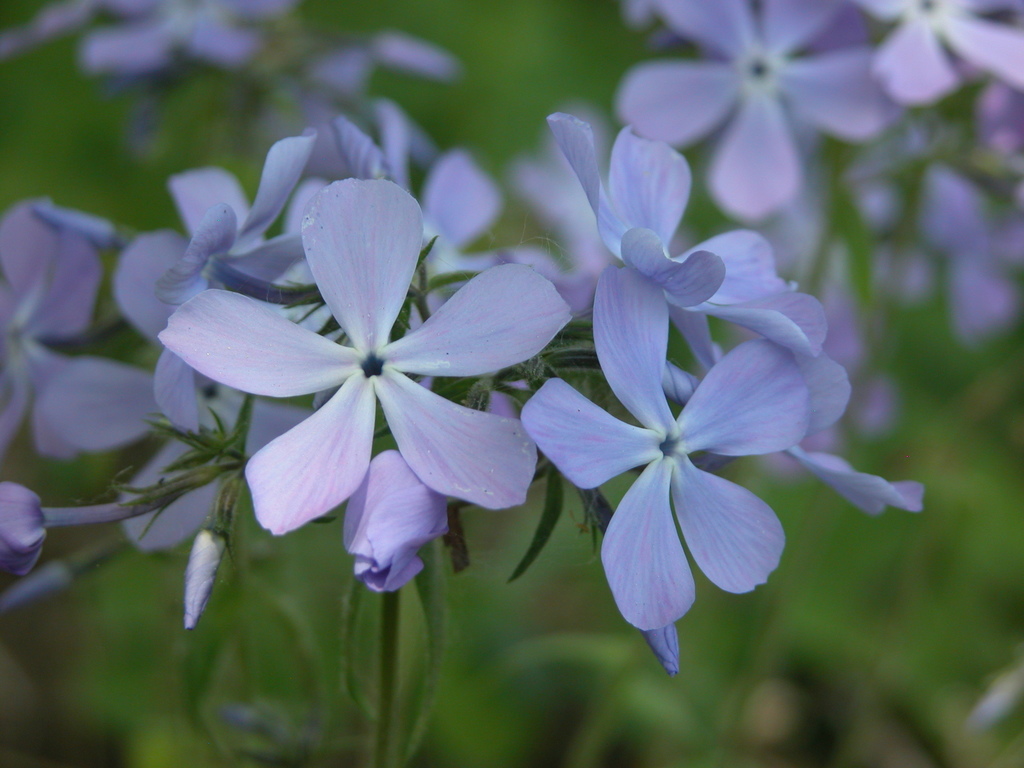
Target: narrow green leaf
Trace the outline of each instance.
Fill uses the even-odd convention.
[[[367,699],[359,676],[360,670],[360,663],[356,653],[357,637],[357,623],[360,603],[365,587],[358,579],[352,578],[348,590],[342,600],[341,631],[341,668],[342,684],[354,702],[368,718],[372,718],[373,709]]]
[[[547,542],[561,514],[563,506],[563,491],[561,475],[553,465],[548,471],[547,475],[545,499],[543,511],[532,541],[526,553],[510,577],[508,581],[513,581],[523,574],[539,554]]]

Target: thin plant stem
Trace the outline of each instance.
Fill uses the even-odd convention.
[[[399,592],[395,591],[383,593],[381,633],[381,657],[379,671],[379,690],[374,762],[375,768],[391,768],[391,756],[394,751],[391,737],[396,673],[398,666]]]

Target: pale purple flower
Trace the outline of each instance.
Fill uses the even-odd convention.
[[[999,82],[992,82],[980,94],[975,105],[975,122],[982,141],[988,146],[1004,155],[1010,155],[1024,151],[1024,93]]]
[[[414,474],[398,451],[389,450],[381,453],[372,460],[363,481],[353,493],[346,506],[344,532],[345,547],[355,558],[355,575],[372,591],[395,591],[412,579],[424,566],[416,551],[423,545],[448,531],[446,497],[430,489]]]
[[[302,230],[306,256],[318,286],[352,346],[342,346],[293,324],[252,299],[218,290],[205,291],[179,308],[159,338],[198,371],[215,380],[252,393],[286,398],[340,387],[315,414],[252,456],[245,470],[259,521],[273,532],[284,533],[320,515],[347,499],[363,480],[368,466],[374,428],[375,402],[378,398],[403,457],[422,482],[437,492],[462,498],[489,509],[521,504],[532,478],[536,450],[517,421],[457,406],[416,383],[407,376],[474,376],[520,362],[540,351],[571,316],[551,284],[527,267],[512,264],[492,268],[470,281],[421,326],[400,339],[390,342],[391,329],[403,304],[422,244],[422,214],[414,199],[390,181],[349,179],[330,185],[313,198]]]
[[[761,14],[755,15],[750,0],[660,0],[659,10],[671,30],[699,44],[708,57],[697,61],[665,60],[640,64],[627,74],[617,94],[617,110],[623,122],[632,124],[640,134],[678,146],[687,145],[728,123],[711,163],[709,185],[713,197],[726,213],[744,219],[759,219],[780,209],[799,192],[803,174],[792,126],[793,118],[844,140],[860,142],[877,135],[891,118],[892,109],[870,74],[871,49],[860,44],[805,56],[796,55],[825,30],[843,5],[839,0],[771,0],[761,4]]]
[[[0,260],[5,280],[0,286],[0,357],[2,364],[0,381],[0,457],[5,452],[28,410],[33,391],[42,393],[52,378],[67,363],[68,358],[49,349],[46,344],[76,337],[88,328],[102,271],[96,250],[90,242],[73,231],[51,227],[34,214],[34,206],[45,201],[26,201],[10,209],[0,221]],[[32,410],[33,433],[37,450],[44,455],[69,458],[76,451],[61,435],[60,425],[51,425],[41,416],[37,401]]]
[[[856,0],[870,13],[880,19],[897,23],[897,27],[883,42],[876,53],[872,68],[891,97],[898,102],[909,105],[929,105],[957,88],[963,78],[947,48],[968,63],[990,73],[1015,88],[1024,88],[1024,28],[983,18],[984,14],[1000,10],[1020,10],[1018,0]]]
[[[616,603],[626,620],[643,630],[662,630],[685,613],[694,599],[694,581],[675,530],[669,499],[671,493],[682,534],[696,563],[714,583],[730,592],[746,592],[763,582],[778,562],[785,539],[780,525],[771,508],[744,488],[695,467],[688,455],[701,450],[728,456],[752,455],[790,448],[804,435],[808,422],[808,391],[792,353],[761,339],[740,345],[709,370],[677,418],[673,418],[662,388],[668,332],[667,306],[659,299],[657,287],[632,271],[610,267],[601,278],[595,299],[594,332],[599,360],[612,391],[642,426],[635,427],[609,415],[559,379],[549,380],[523,408],[524,425],[543,451],[573,484],[590,489],[634,467],[645,467],[617,508],[602,544],[602,560]]]
[[[638,138],[627,128],[621,131],[613,147],[608,190],[601,184],[591,126],[569,115],[555,114],[548,119],[556,140],[578,178],[597,217],[598,229],[607,247],[633,269],[661,287],[673,319],[704,366],[709,368],[717,356],[707,327],[707,314],[741,325],[799,353],[818,355],[826,330],[825,316],[816,298],[793,291],[793,286],[777,276],[772,248],[762,236],[749,230],[737,230],[714,237],[674,257],[667,250],[688,201],[691,174],[684,158],[664,143]]]
[[[795,458],[808,470],[853,504],[868,514],[876,515],[881,513],[887,505],[918,513],[923,507],[924,485],[915,481],[902,481],[890,482],[878,476],[856,471],[843,458],[829,454],[805,451],[797,446],[787,452]]]

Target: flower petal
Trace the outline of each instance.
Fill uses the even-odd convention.
[[[969,62],[990,72],[1016,89],[1024,89],[1024,29],[962,14],[949,16],[946,26],[946,36],[952,49]]]
[[[465,408],[442,398],[399,373],[386,373],[375,380],[375,387],[391,431],[405,460],[424,483],[437,492],[463,499],[489,509],[499,509],[521,504],[525,499],[536,464],[536,448],[519,421]]]
[[[594,341],[603,372],[614,393],[631,414],[648,428],[665,433],[673,429],[674,421],[661,385],[667,351],[668,329],[668,311],[659,287],[646,278],[628,269],[608,267],[602,274],[597,287],[594,305]]]
[[[716,150],[710,169],[709,184],[713,197],[726,212],[744,219],[760,219],[776,211],[794,198],[802,183],[800,160],[791,131],[779,103],[772,95],[752,94],[747,97]]]
[[[474,376],[492,372],[523,361],[538,353],[571,318],[570,310],[551,283],[530,267],[517,264],[505,264],[488,269],[470,280],[418,328],[383,349],[380,356],[404,372],[435,376]]]
[[[710,580],[725,591],[736,593],[748,592],[765,581],[778,564],[785,542],[785,536],[778,518],[768,505],[748,490],[725,479],[698,469],[685,457],[677,463],[679,470],[673,477],[672,494],[684,539],[696,563]]]
[[[424,217],[449,244],[458,249],[466,246],[486,231],[494,222],[500,212],[502,204],[501,192],[496,185],[479,167],[468,152],[461,150],[453,150],[442,155],[432,167],[425,181],[422,195]]]
[[[386,66],[442,82],[450,82],[458,78],[462,72],[459,60],[443,49],[423,40],[401,32],[390,30],[377,34],[372,41],[372,48],[374,56],[378,62]]]
[[[813,356],[819,355],[827,332],[827,324],[823,308],[818,300],[805,293],[787,292],[763,299],[744,302],[740,304],[722,305],[707,303],[699,308],[709,315],[723,319],[754,331],[773,341],[798,353]]]
[[[609,192],[614,207],[627,226],[645,228],[655,232],[666,246],[670,243],[678,227],[689,199],[692,177],[688,163],[683,156],[664,143],[640,138],[627,126],[619,134],[612,149],[609,176]]]
[[[300,136],[287,137],[276,142],[269,150],[264,165],[259,186],[251,210],[238,232],[237,242],[239,247],[245,247],[265,231],[281,212],[304,169],[316,140],[316,131],[310,129]]]
[[[1,482],[0,487],[0,569],[19,576],[27,574],[32,568],[38,559],[45,535],[43,514],[40,507],[40,499],[35,493],[21,485],[11,482]]]
[[[684,408],[678,419],[687,453],[704,450],[731,456],[750,455],[783,450],[799,442],[805,434],[809,418],[808,389],[792,354],[769,341],[756,340],[743,343],[724,356],[706,375]]]
[[[717,0],[711,3],[704,0],[666,0],[658,6],[667,25],[674,31],[701,44],[715,48],[721,54],[733,58],[742,54],[756,42],[757,36],[754,19],[748,0]]]
[[[723,280],[726,272],[725,266],[718,256],[707,251],[692,252],[683,260],[670,259],[664,249],[663,240],[654,232],[648,229],[635,228],[627,231],[622,238],[622,257],[626,264],[662,288],[668,301],[678,306],[694,306],[707,300],[717,291]]]
[[[806,435],[813,435],[834,424],[845,412],[851,393],[851,387],[846,369],[842,365],[822,353],[816,357],[798,356],[797,360],[803,377],[809,391],[810,417]]]
[[[843,5],[843,0],[765,0],[762,4],[763,27],[766,46],[774,53],[784,55],[804,47],[827,28]]]
[[[285,397],[310,393],[336,386],[358,369],[358,357],[355,350],[334,343],[287,320],[256,300],[226,291],[210,290],[197,295],[176,311],[159,337],[164,344],[197,371],[221,383],[255,394]]]
[[[604,411],[560,379],[549,379],[522,408],[523,425],[542,451],[573,484],[581,488],[593,488],[630,469],[647,464],[661,456],[659,446],[663,438],[654,431],[626,424]]]
[[[366,377],[358,375],[349,378],[332,398],[303,422],[269,443],[249,460],[245,472],[252,494],[256,516],[261,525],[278,535],[292,530],[327,512],[348,498],[362,481],[368,467],[372,445],[375,412],[374,387]]]
[[[805,57],[789,62],[780,73],[780,86],[795,108],[796,112],[824,131],[845,140],[859,142],[872,138],[884,129],[894,115],[894,108],[871,73],[872,50],[866,47],[855,47]]]
[[[873,70],[887,92],[896,102],[907,105],[922,105],[932,103],[956,88],[959,78],[934,31],[926,19],[915,19],[902,24],[885,40],[877,50],[873,64]]]
[[[189,233],[196,234],[208,210],[219,204],[229,205],[237,221],[242,221],[248,216],[249,206],[247,198],[235,176],[222,168],[214,167],[207,167],[187,171],[171,176],[168,181],[168,188],[179,214]]]
[[[601,556],[608,582],[619,610],[627,621],[642,630],[660,629],[678,620],[692,605],[695,594],[694,582],[673,521],[669,498],[669,488],[673,465],[673,461],[662,459],[650,464],[624,496],[612,518],[602,543]]]
[[[147,19],[140,22],[102,28],[87,34],[83,39],[79,51],[80,67],[89,74],[142,75],[168,66],[171,62],[173,40],[166,25],[159,19]]]
[[[26,324],[25,334],[58,339],[77,336],[89,327],[98,290],[103,277],[103,269],[95,247],[84,237],[69,231],[62,231],[58,237],[57,253],[50,267],[49,282],[41,299],[34,309],[31,318]]]
[[[158,359],[154,375],[154,395],[158,408],[171,422],[174,426],[187,431],[197,431],[200,423],[199,407],[196,395],[196,373],[186,362],[169,349],[165,348]]]
[[[580,182],[592,208],[597,216],[600,206],[601,186],[600,173],[596,155],[594,136],[591,125],[571,115],[563,113],[555,113],[548,116],[547,121],[557,144]]]
[[[423,228],[420,207],[409,194],[390,181],[349,179],[333,183],[316,194],[311,202],[303,226],[303,242],[310,268],[329,308],[359,350],[368,352],[384,345],[405,298],[420,252]]]
[[[679,649],[678,634],[674,624],[670,624],[665,627],[659,629],[643,631],[644,637],[652,651],[669,676],[675,676],[679,671]]]
[[[789,284],[778,276],[772,246],[764,236],[755,231],[742,229],[727,232],[713,237],[700,243],[685,253],[684,258],[697,251],[708,251],[720,257],[725,264],[726,272],[722,285],[710,300],[717,304],[730,304],[768,297],[789,290]]]
[[[336,146],[346,166],[350,176],[361,179],[383,178],[386,174],[386,162],[382,151],[367,134],[343,115],[339,115],[331,122]]]
[[[878,476],[857,472],[842,458],[829,454],[805,451],[795,446],[788,452],[807,469],[853,504],[868,514],[877,515],[884,511],[886,505],[918,513],[923,507],[923,485],[914,481],[889,482]]]
[[[175,307],[158,300],[155,291],[157,281],[181,259],[189,243],[176,233],[168,230],[140,235],[122,252],[113,279],[113,292],[119,308],[129,322],[149,340],[155,342],[160,331],[164,329]]]
[[[237,222],[234,212],[227,204],[220,203],[207,211],[180,260],[157,281],[156,290],[158,298],[169,304],[177,305],[183,303],[207,287],[207,282],[202,273],[208,261],[214,256],[226,253],[234,245],[237,231]]]
[[[640,64],[629,70],[623,80],[616,95],[616,111],[622,121],[634,127],[641,135],[676,146],[685,146],[703,137],[725,119],[739,95],[740,79],[735,70],[727,64],[708,61],[654,61]]]
[[[7,282],[18,296],[34,288],[45,276],[58,251],[58,233],[34,213],[34,205],[45,201],[37,199],[23,202],[14,206],[5,213],[0,223],[0,262]]]

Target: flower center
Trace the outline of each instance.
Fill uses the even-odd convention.
[[[769,71],[769,68],[766,62],[760,59],[755,59],[749,63],[748,68],[749,74],[755,79],[759,80],[765,78]]]
[[[679,454],[681,441],[679,435],[675,436],[668,436],[659,446],[659,448],[666,457],[674,456]]]
[[[368,378],[380,375],[383,370],[384,361],[374,353],[369,353],[364,359],[361,366],[365,376]]]

